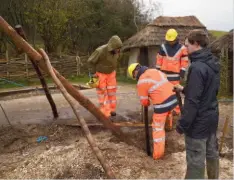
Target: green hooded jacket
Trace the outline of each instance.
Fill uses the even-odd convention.
[[[117,54],[113,54],[111,51],[122,47],[122,43],[121,39],[118,36],[114,35],[116,36],[112,36],[108,42],[108,44],[103,45],[97,48],[91,55],[88,60],[89,66],[91,70],[91,73],[95,73],[98,72],[106,74],[109,74],[116,70],[117,65],[117,61],[119,57],[119,53]]]

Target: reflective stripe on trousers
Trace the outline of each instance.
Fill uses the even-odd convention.
[[[148,96],[140,96],[140,100],[150,99],[149,98]]]
[[[106,100],[105,102],[104,100],[104,105],[109,104],[116,104],[116,100]]]
[[[153,116],[152,128],[153,144],[153,158],[155,159],[159,159],[164,155],[165,149],[165,129],[164,131],[166,120],[167,118],[170,113],[171,112],[165,112],[167,113],[158,114],[154,113]]]
[[[162,67],[160,65],[156,65],[156,68],[159,69]]]
[[[98,76],[99,80],[99,84],[96,90],[97,90],[98,97],[100,106],[100,110],[108,117],[110,116],[110,112],[113,111],[115,112],[116,110],[116,85],[117,87],[116,78],[116,73],[115,71],[109,74],[105,74],[97,72],[96,75]]]

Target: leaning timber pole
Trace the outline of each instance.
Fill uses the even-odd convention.
[[[49,89],[45,80],[41,71],[35,62],[30,58],[29,58],[35,70],[40,81],[44,91],[47,98],[47,100],[48,100],[52,110],[54,118],[58,118],[58,113],[55,102],[54,101],[50,93]],[[16,27],[15,25],[15,29],[18,34],[25,40],[27,41],[26,35],[21,25],[17,25]]]
[[[219,153],[221,155],[224,142],[226,136],[228,132],[229,117],[227,116],[223,127],[222,134],[221,138],[220,138]]]
[[[77,119],[80,123],[83,131],[89,144],[91,147],[94,153],[98,159],[106,173],[109,179],[115,179],[115,176],[110,167],[105,160],[102,154],[94,140],[88,127],[83,117],[77,113],[79,112],[76,111],[77,102],[74,102],[72,98],[71,98],[62,84],[55,74],[52,67],[48,56],[43,49],[39,49],[40,54],[42,55],[45,61],[47,67],[49,71],[49,73],[52,78],[54,82],[58,87],[62,93],[63,95],[70,105]]]
[[[110,120],[93,104],[90,100],[83,95],[75,88],[57,71],[53,68],[54,71],[56,75],[64,86],[68,93],[75,99],[85,108],[97,118],[104,126],[112,131],[114,135],[115,135],[127,143],[132,145],[136,145],[134,142],[129,139],[126,139],[123,133],[119,127],[114,126]],[[17,47],[21,49],[38,65],[40,69],[48,73],[48,70],[41,55],[30,45],[21,37],[20,37],[14,29],[0,16],[0,27],[13,41]]]

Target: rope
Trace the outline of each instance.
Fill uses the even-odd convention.
[[[11,84],[12,84],[22,87],[26,87],[24,85],[17,83],[13,81],[8,80],[6,79],[0,78],[0,80],[2,80]]]

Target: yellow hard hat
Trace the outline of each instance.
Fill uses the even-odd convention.
[[[136,79],[133,77],[133,72],[136,68],[136,67],[141,64],[138,63],[134,63],[130,65],[129,64],[128,71],[129,75],[132,79]]]
[[[168,41],[172,41],[176,40],[176,39],[178,35],[177,31],[174,29],[169,29],[166,34],[165,36],[165,40]]]
[[[86,85],[92,88],[96,88],[98,86],[99,82],[98,78],[91,78],[89,82],[86,83]]]

